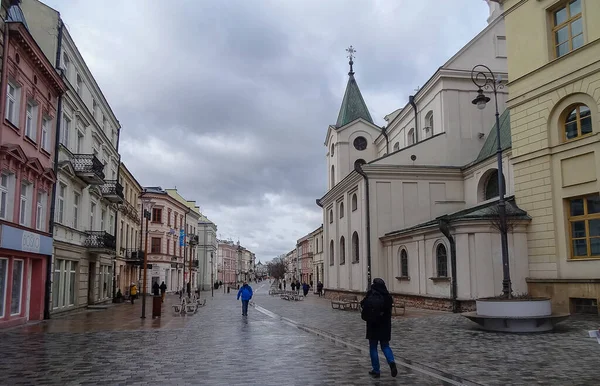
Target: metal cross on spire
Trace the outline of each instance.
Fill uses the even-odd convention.
[[[356,51],[353,47],[352,44],[350,47],[345,50],[348,54],[350,69],[349,75],[353,75],[354,74],[353,69],[353,61],[354,55]]]

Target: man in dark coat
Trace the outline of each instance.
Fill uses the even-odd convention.
[[[155,296],[159,296],[160,287],[158,283],[159,282],[154,282],[153,286],[152,287],[153,291],[153,295]]]
[[[373,378],[380,378],[380,365],[377,347],[379,343],[381,348],[390,367],[392,376],[396,377],[397,373],[397,369],[392,351],[389,345],[391,338],[391,322],[393,299],[389,293],[383,280],[379,278],[373,280],[371,288],[367,293],[365,298],[360,302],[363,307],[368,298],[372,296],[383,296],[384,304],[381,315],[374,321],[367,321],[366,328],[366,337],[369,341],[370,356],[372,365],[372,370],[368,372]]]

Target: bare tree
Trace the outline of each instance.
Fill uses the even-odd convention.
[[[491,225],[500,232],[502,232],[502,223],[500,220],[500,215],[499,206],[496,204],[487,208],[487,216]],[[512,231],[514,227],[518,222],[518,218],[514,213],[510,213],[507,205],[506,222],[506,232],[508,233]]]
[[[285,262],[284,258],[280,256],[273,259],[271,262],[267,263],[267,269],[269,276],[279,280],[283,279],[285,274],[287,271],[287,265]]]

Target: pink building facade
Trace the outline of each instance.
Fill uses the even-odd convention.
[[[312,265],[313,255],[311,241],[310,236],[308,235],[298,240],[298,252],[300,256],[301,277],[300,279],[303,284],[305,282],[309,284],[312,282],[313,278],[312,279],[313,269]]]
[[[66,90],[66,86],[29,33],[20,8],[14,5],[9,12],[6,28],[1,86],[3,91],[1,95],[2,123],[0,133],[0,294],[0,328],[24,323],[30,320],[43,320],[45,310],[49,311],[45,300],[47,271],[53,250],[52,236],[49,232],[50,205],[53,187],[56,178],[53,168],[55,148],[55,123],[58,98]]]
[[[234,284],[237,282],[238,266],[238,262],[241,258],[238,252],[238,245],[230,241],[218,240],[218,280],[226,284]]]

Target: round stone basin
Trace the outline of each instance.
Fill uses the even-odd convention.
[[[486,298],[476,300],[477,316],[520,318],[547,316],[552,315],[551,299],[547,298],[519,299],[508,299]]]

